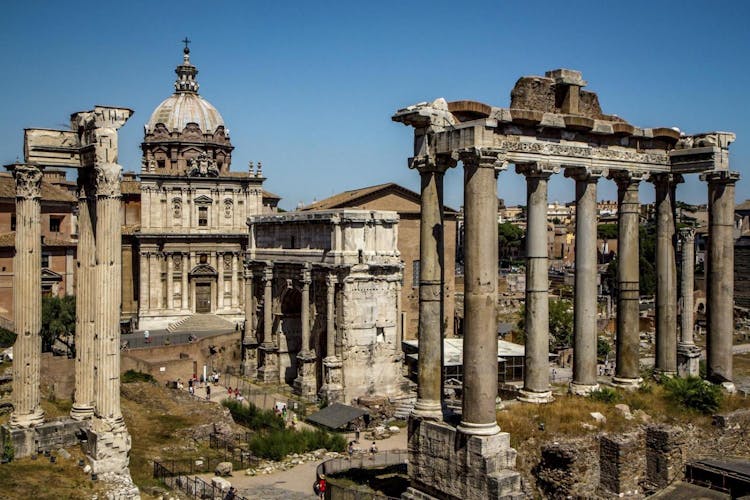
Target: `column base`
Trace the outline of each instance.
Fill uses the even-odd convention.
[[[342,402],[344,397],[342,381],[342,368],[343,364],[337,356],[329,356],[323,359],[323,368],[325,382],[321,387],[318,393],[318,397],[330,404],[338,402]]]
[[[634,390],[638,388],[642,384],[643,380],[641,377],[635,378],[613,377],[611,384],[616,387],[628,390]]]
[[[93,406],[76,405],[74,404],[71,410],[70,415],[71,418],[76,421],[82,421],[91,419],[94,415],[94,410]]]
[[[520,395],[517,397],[518,401],[535,404],[540,404],[549,403],[554,401],[551,391],[536,392],[527,390],[528,389],[523,389],[519,391]]]
[[[693,344],[678,344],[677,352],[678,374],[681,378],[692,377],[698,377],[700,374],[700,363],[701,349],[697,346]]]
[[[569,392],[574,395],[581,396],[588,396],[592,392],[600,389],[599,383],[589,384],[584,384],[573,382],[571,382],[569,388]]]
[[[131,448],[131,438],[122,418],[112,419],[104,419],[95,416],[91,424],[91,428],[87,430],[87,441],[84,446],[84,450],[95,474],[108,473],[130,476],[129,469],[129,452]]]
[[[76,446],[79,442],[77,434],[89,425],[88,421],[77,421],[66,418],[45,422],[33,428],[11,428],[8,424],[0,427],[1,442],[10,443],[14,451],[14,458],[21,458],[30,456],[42,451],[46,451],[64,447]]]
[[[411,414],[415,418],[424,420],[441,421],[443,420],[443,411],[440,401],[416,399],[417,400]]]
[[[315,374],[315,366],[316,356],[314,351],[310,350],[300,352],[297,357],[298,371],[298,375],[293,384],[293,392],[308,401],[313,402],[317,400],[317,382]]]
[[[9,424],[10,428],[25,429],[36,427],[44,423],[44,411],[39,407],[33,412],[28,414],[20,415],[15,412],[11,414]]]
[[[489,423],[481,424],[466,422],[461,422],[455,429],[462,434],[469,436],[493,436],[499,434],[501,430],[497,423]]]
[[[435,422],[409,418],[409,451],[408,472],[411,486],[400,498],[408,500],[448,499],[453,500],[518,499],[523,498],[520,474],[515,471],[516,451],[510,447],[510,435],[504,432],[496,432],[491,435],[468,434],[443,422]]]
[[[256,380],[258,371],[258,343],[249,343],[243,345],[243,360],[241,364],[241,372],[245,377]]]
[[[257,380],[266,383],[279,383],[278,352],[278,347],[272,343],[262,343],[259,348],[259,367],[257,370]]]

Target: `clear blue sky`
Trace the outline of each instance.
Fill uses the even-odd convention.
[[[418,190],[418,174],[405,167],[412,150],[412,130],[389,120],[399,107],[437,98],[477,100],[497,106],[508,106],[510,90],[518,77],[560,67],[580,69],[607,113],[617,114],[638,126],[677,126],[689,133],[716,130],[735,131],[738,139],[731,149],[732,169],[744,173],[737,189],[737,201],[750,197],[750,98],[750,2],[742,1],[487,1],[207,2],[180,1],[172,2],[49,2],[33,1],[4,3],[0,31],[3,111],[0,115],[0,162],[9,163],[22,153],[23,127],[64,127],[70,113],[102,103],[133,108],[136,113],[121,131],[120,162],[128,170],[139,170],[143,126],[156,106],[173,91],[174,69],[181,59],[181,39],[187,36],[193,41],[191,59],[199,70],[200,93],[221,111],[234,143],[233,170],[245,170],[248,160],[263,160],[267,189],[282,196],[285,209],[345,190],[391,181]],[[500,175],[499,194],[508,204],[525,203],[524,180],[510,170]],[[706,188],[693,176],[678,189],[678,197],[688,202],[705,203]],[[462,201],[461,170],[453,170],[446,176],[446,203],[457,208]],[[550,200],[569,201],[573,196],[573,183],[559,175],[550,183]],[[600,182],[600,198],[613,199],[616,192],[612,181]],[[653,186],[648,183],[641,187],[642,200],[653,200]]]

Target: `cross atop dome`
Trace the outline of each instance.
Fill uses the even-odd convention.
[[[191,64],[189,56],[190,52],[189,45],[192,42],[186,37],[181,42],[185,44],[183,51],[183,63],[174,70],[178,77],[175,83],[175,89],[177,93],[183,93],[185,92],[198,93],[199,85],[195,79],[198,72],[197,68]]]

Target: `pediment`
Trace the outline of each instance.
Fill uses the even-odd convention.
[[[42,268],[41,273],[41,277],[42,281],[55,281],[57,282],[62,281],[63,277],[62,275],[51,270],[47,268]]]
[[[194,199],[194,203],[199,204],[209,204],[213,203],[213,200],[209,197],[205,195],[200,195]]]
[[[194,268],[190,273],[190,275],[195,276],[215,276],[219,273],[211,266],[207,264],[200,264]]]

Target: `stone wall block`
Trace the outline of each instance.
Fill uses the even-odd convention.
[[[602,436],[600,440],[600,486],[602,490],[611,493],[627,495],[637,495],[640,490],[639,482],[643,465],[643,447],[640,435],[636,433],[622,435],[610,436]]]

